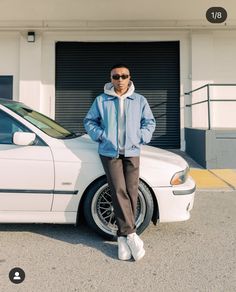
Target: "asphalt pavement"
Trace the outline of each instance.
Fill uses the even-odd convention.
[[[156,226],[152,224],[141,234],[146,252],[145,257],[137,262],[131,261],[121,261],[117,259],[117,243],[105,240],[96,234],[85,225],[76,227],[69,225],[31,224],[0,224],[0,291],[7,292],[89,292],[98,291],[109,292],[113,291],[122,292],[236,292],[236,261],[235,257],[236,225],[235,199],[236,191],[229,192],[197,191],[195,201],[190,220],[184,222],[162,223]],[[15,284],[10,281],[8,276],[10,271],[15,267],[19,267],[25,271],[25,280],[21,283]]]

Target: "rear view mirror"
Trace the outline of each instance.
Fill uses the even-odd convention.
[[[17,145],[23,146],[32,145],[34,142],[36,138],[36,134],[35,133],[25,132],[15,132],[13,136],[13,143]]]

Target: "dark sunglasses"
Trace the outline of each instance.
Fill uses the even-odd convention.
[[[130,77],[128,76],[130,75],[124,74],[120,75],[116,74],[118,75],[112,75],[112,79],[117,80],[121,79],[120,78],[124,80]]]

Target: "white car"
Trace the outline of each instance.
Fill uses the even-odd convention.
[[[88,225],[104,236],[111,238],[115,236],[117,228],[112,205],[110,192],[101,162],[97,150],[98,145],[87,135],[80,136],[69,131],[61,126],[53,120],[39,113],[19,102],[0,99],[0,223],[53,223],[76,224],[80,213],[83,212]],[[190,218],[190,211],[193,206],[195,190],[195,183],[189,175],[189,168],[187,162],[176,154],[157,148],[144,145],[141,150],[139,192],[136,219],[137,230],[139,234],[148,226],[151,220],[155,223],[160,222],[170,222],[186,220]]]

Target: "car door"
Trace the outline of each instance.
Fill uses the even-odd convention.
[[[9,114],[0,109],[0,211],[50,211],[53,197],[54,181],[54,169],[52,153],[48,145],[37,136],[34,145],[20,146],[13,144],[13,136],[14,132],[33,132]]]

